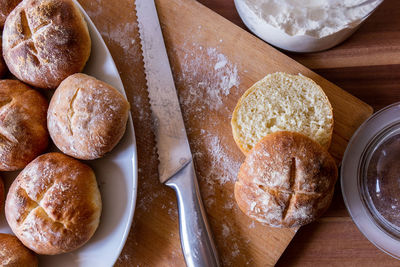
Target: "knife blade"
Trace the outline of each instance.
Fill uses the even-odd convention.
[[[157,150],[159,158],[159,177],[161,182],[173,188],[177,194],[179,215],[181,244],[187,266],[219,266],[219,261],[202,201],[194,168],[192,157],[176,90],[165,46],[154,0],[136,0],[135,4],[137,16],[147,84],[154,123]]]

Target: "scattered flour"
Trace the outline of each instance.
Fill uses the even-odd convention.
[[[205,49],[201,46],[195,46],[197,51],[188,51],[183,60],[184,64],[182,66],[182,79],[190,83],[197,81],[197,84],[191,84],[189,91],[189,97],[181,98],[181,104],[188,107],[203,98],[203,106],[201,106],[199,111],[207,109],[212,110],[217,110],[223,107],[224,99],[229,95],[232,88],[237,88],[240,83],[237,66],[228,61],[227,57],[223,54],[219,53],[216,48],[209,48]],[[205,65],[207,69],[207,76],[200,70],[204,70]]]
[[[251,229],[255,228],[255,223],[253,220],[249,226],[250,230]]]
[[[205,136],[207,140],[208,138],[209,143],[209,147],[208,151],[211,157],[211,165],[208,174],[208,178],[217,177],[216,181],[221,185],[223,185],[228,182],[235,183],[237,173],[240,167],[241,163],[239,162],[232,161],[229,154],[221,143],[221,140],[217,137],[210,134]]]
[[[235,206],[235,202],[232,200],[227,200],[224,206],[225,209],[230,210]]]
[[[233,193],[233,187],[242,160],[234,149],[232,136],[230,134],[231,130],[230,121],[233,107],[227,105],[230,94],[237,93],[240,82],[237,65],[231,62],[227,56],[220,52],[218,47],[205,47],[189,41],[183,47],[183,51],[178,51],[180,59],[177,72],[181,73],[176,81],[180,91],[179,96],[192,151],[201,188],[203,199],[207,208],[217,210],[224,215],[219,221],[221,227],[216,235],[219,244],[226,253],[220,257],[224,266],[231,266],[240,262],[247,263],[246,253],[241,253],[240,248],[246,246],[246,242],[241,237],[242,235],[231,216],[237,211]],[[202,30],[199,25],[198,30]]]
[[[224,238],[227,238],[230,234],[231,233],[230,229],[226,224],[222,224],[223,229],[222,230],[222,234]]]
[[[192,42],[192,44],[183,46],[192,47],[186,51],[181,64],[181,74],[180,81],[184,83],[187,88],[180,95],[180,100],[186,121],[189,122],[193,120],[204,122],[205,126],[211,127],[206,129],[204,128],[200,129],[200,137],[195,140],[191,140],[193,154],[196,162],[208,161],[211,165],[204,169],[206,183],[209,185],[209,195],[213,195],[215,184],[223,185],[227,183],[233,183],[236,179],[237,172],[242,162],[232,159],[232,153],[226,145],[224,138],[231,138],[224,133],[219,132],[221,127],[213,127],[222,124],[227,127],[230,127],[230,121],[231,112],[224,103],[228,97],[232,90],[236,90],[240,84],[237,65],[230,62],[228,58],[223,54],[219,52],[217,48],[205,48]],[[221,118],[227,118],[223,122],[212,119],[204,114],[210,110],[221,114]],[[207,206],[215,202],[206,197],[206,202]],[[189,133],[196,129],[187,129]]]
[[[174,208],[170,208],[168,209],[168,213],[172,220],[173,219],[174,219],[178,217],[178,211],[176,207],[172,207]]]
[[[232,246],[233,250],[232,251],[232,256],[233,258],[237,257],[240,253],[240,251],[239,247],[237,243],[234,243]]]
[[[139,62],[141,59],[137,51],[140,51],[140,49],[136,49],[141,45],[138,43],[136,43],[135,39],[126,36],[135,36],[137,29],[137,22],[129,22],[125,24],[117,24],[116,27],[107,29],[100,32],[103,37],[107,40],[115,43],[123,50],[124,54],[128,57],[127,60],[134,60],[134,62]]]

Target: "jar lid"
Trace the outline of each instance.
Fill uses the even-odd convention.
[[[341,172],[341,183],[344,202],[354,222],[367,239],[383,251],[396,258],[400,259],[400,102],[391,105],[377,112],[361,125],[350,140],[342,161]]]

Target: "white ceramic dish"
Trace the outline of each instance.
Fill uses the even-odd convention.
[[[358,23],[354,23],[336,32],[321,38],[317,38],[309,35],[289,35],[279,29],[276,28],[259,18],[257,14],[253,12],[243,0],[234,0],[234,3],[240,17],[248,29],[260,38],[272,45],[279,48],[289,51],[303,53],[322,51],[332,48],[345,40],[353,34],[370,15],[374,12],[376,8],[369,13],[362,19]],[[383,0],[377,3],[377,8],[383,1]]]
[[[136,145],[132,120],[130,115],[126,131],[124,136],[116,148],[102,159],[85,162],[94,169],[100,189],[103,203],[103,208],[99,227],[94,235],[88,243],[79,249],[71,253],[64,254],[53,256],[39,256],[39,266],[55,266],[59,267],[68,266],[86,266],[90,267],[111,266],[114,264],[122,250],[128,236],[131,225],[135,207],[137,191],[137,162]],[[85,16],[89,29],[92,41],[92,50],[91,55],[84,72],[112,85],[125,95],[125,91],[115,64],[101,36],[88,16],[79,4],[75,2],[81,9]],[[4,211],[0,212],[0,233],[12,233],[8,225],[5,218]],[[10,173],[2,173],[7,191],[10,185],[19,172],[12,172]]]

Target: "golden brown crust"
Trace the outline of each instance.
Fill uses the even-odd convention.
[[[0,266],[13,267],[38,267],[38,261],[37,257],[33,252],[28,249],[13,235],[0,233]]]
[[[6,20],[7,17],[11,12],[22,0],[0,0],[0,29],[2,29]]]
[[[337,179],[337,170],[335,162],[326,150],[317,143],[304,135],[292,132],[278,132],[267,135],[250,151],[240,169],[234,192],[238,205],[243,212],[250,217],[274,227],[297,227],[308,223],[320,216],[328,208],[332,198],[335,183]]]
[[[38,157],[27,166],[18,176],[10,187],[5,206],[6,218],[11,228],[24,245],[39,254],[53,255],[68,252],[76,249],[83,245],[91,238],[98,226],[101,210],[101,199],[94,172],[90,167],[78,161],[60,153],[49,153]]]
[[[11,171],[20,169],[24,167],[47,148],[48,142],[48,134],[46,125],[47,101],[41,94],[20,82],[15,80],[0,80],[0,171]]]
[[[3,51],[5,61],[10,71],[19,79],[31,85],[42,88],[56,88],[65,78],[74,73],[82,71],[89,57],[91,48],[91,42],[87,26],[82,14],[78,8],[71,0],[25,0],[14,9],[7,19],[4,27],[3,38]]]
[[[84,74],[74,74],[62,82],[55,92],[50,102],[48,113],[48,126],[51,138],[59,149],[66,154],[76,158],[88,160],[102,157],[106,153],[112,150],[123,136],[125,130],[129,112],[129,104],[123,95],[110,85]]]

